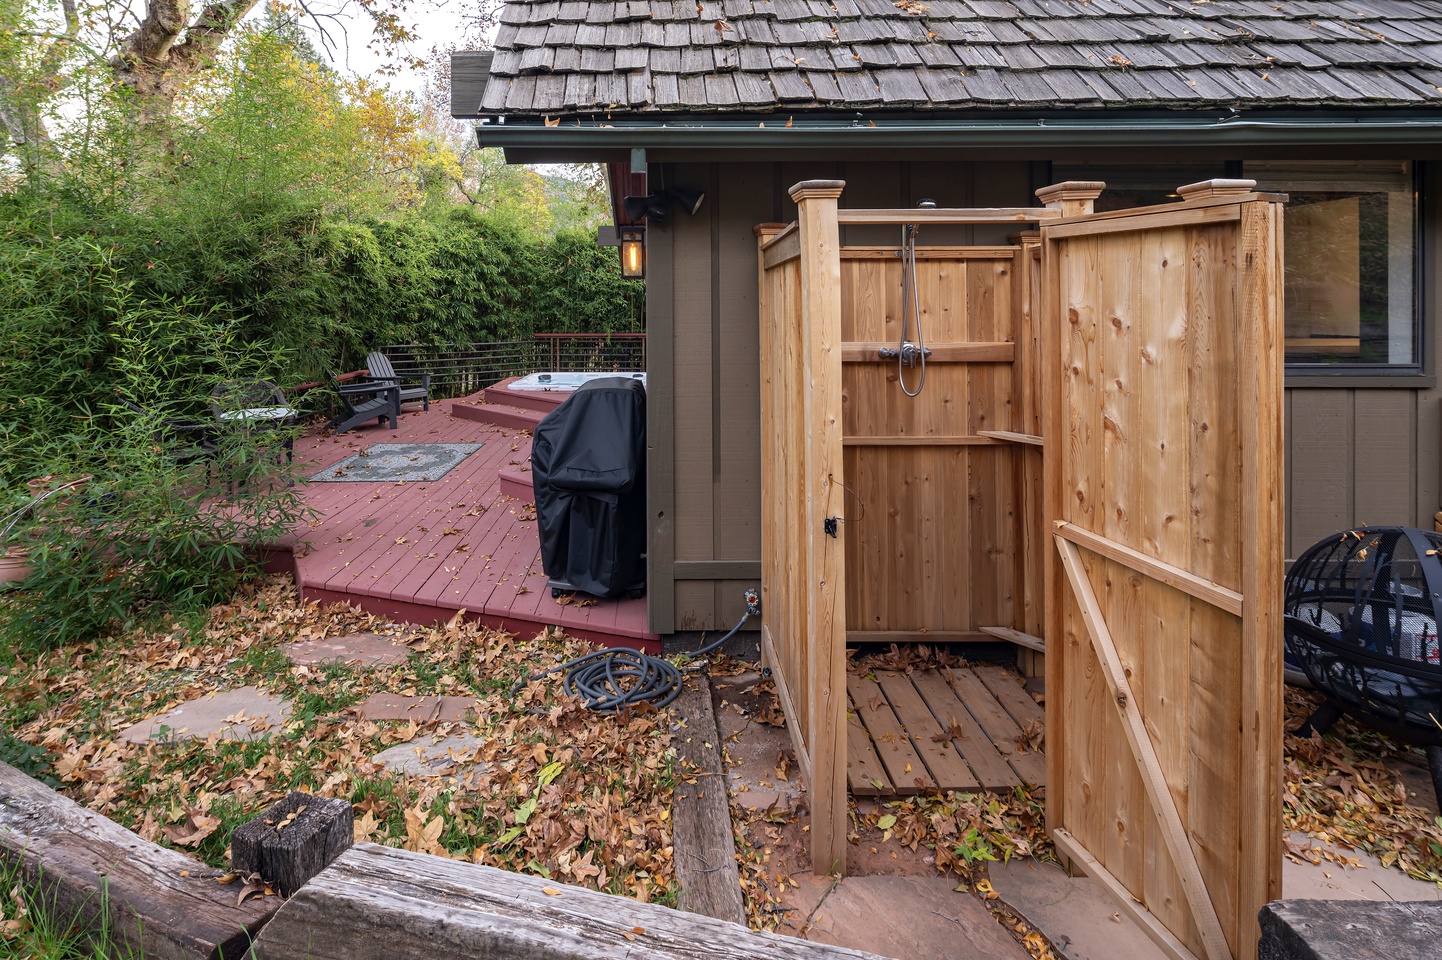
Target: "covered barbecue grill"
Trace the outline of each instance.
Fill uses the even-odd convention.
[[[588,381],[536,426],[532,448],[532,471],[543,566],[554,595],[575,590],[603,597],[643,595],[645,586],[645,386],[637,380],[625,376]]]
[[[1427,747],[1434,785],[1442,799],[1442,671],[1438,626],[1442,619],[1442,534],[1405,527],[1376,527],[1343,532],[1315,544],[1299,557],[1286,577],[1285,630],[1288,652],[1328,701],[1303,727],[1324,730],[1343,712],[1401,741]]]

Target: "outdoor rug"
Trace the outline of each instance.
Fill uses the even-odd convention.
[[[373,482],[434,481],[441,478],[468,456],[481,448],[484,443],[379,443],[315,474],[309,479],[314,482]]]

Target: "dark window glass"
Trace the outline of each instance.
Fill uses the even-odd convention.
[[[1332,372],[1343,366],[1416,370],[1419,338],[1417,282],[1418,204],[1414,165],[1405,161],[1249,161],[1242,165],[1244,177],[1258,181],[1258,190],[1290,195],[1284,215],[1286,358],[1292,372]],[[1133,165],[1053,163],[1053,180],[1101,180],[1108,185],[1096,204],[1099,212],[1173,202],[1179,185],[1227,176],[1222,165]]]

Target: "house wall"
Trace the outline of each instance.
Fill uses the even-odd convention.
[[[842,207],[911,206],[926,196],[946,207],[1036,205],[1032,190],[1048,182],[1048,164],[1020,161],[685,163],[651,165],[653,185],[705,189],[707,200],[695,218],[676,210],[667,224],[648,228],[647,301],[649,373],[649,604],[651,629],[661,633],[729,628],[744,612],[743,590],[760,578],[760,422],[755,224],[794,219],[788,188],[803,179],[845,179]],[[1286,391],[1287,557],[1329,532],[1364,523],[1429,524],[1442,499],[1442,391],[1359,380],[1358,386],[1300,386],[1292,379]],[[1424,349],[1435,372],[1438,360],[1436,280],[1442,260],[1437,167],[1428,166],[1424,277]],[[1008,227],[928,228],[922,243],[1005,243]],[[888,228],[848,228],[842,243],[891,243],[897,239]]]
[[[1369,524],[1407,524],[1431,528],[1433,515],[1442,505],[1442,388],[1410,389],[1384,386],[1385,381],[1370,379],[1357,388],[1300,386],[1307,380],[1289,377],[1285,400],[1287,515],[1286,532],[1287,556],[1292,559],[1320,538],[1344,528]],[[1426,168],[1422,283],[1424,298],[1423,350],[1433,374],[1439,369],[1438,280],[1442,275],[1442,173],[1435,162]]]

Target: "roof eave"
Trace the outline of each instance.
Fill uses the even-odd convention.
[[[794,150],[966,148],[1245,146],[1261,145],[1298,146],[1442,144],[1442,112],[1378,116],[1355,112],[1328,111],[1302,116],[1272,117],[1245,114],[1165,117],[1109,114],[1083,118],[994,119],[970,117],[922,119],[782,119],[778,117],[718,117],[630,116],[606,121],[580,120],[544,123],[523,118],[478,123],[476,130],[480,146],[514,149],[579,150],[640,148],[678,150]]]

